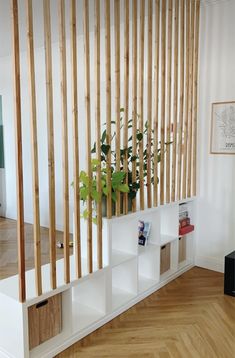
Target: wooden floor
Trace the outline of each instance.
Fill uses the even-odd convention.
[[[99,329],[57,356],[57,358],[120,358],[124,357],[133,358],[169,358],[235,358],[235,298],[223,295],[223,274],[195,267],[186,273],[109,323]]]
[[[167,358],[235,358],[235,298],[223,295],[223,274],[195,267],[160,290],[85,338],[57,356],[57,358],[77,357],[82,358],[120,358],[124,357],[137,358],[150,358],[154,357]],[[17,256],[16,225],[15,221],[0,218],[0,280],[17,273]],[[26,224],[26,265],[27,269],[33,268],[33,249],[32,226]],[[42,260],[43,265],[49,261],[48,229],[41,228]],[[63,250],[57,249],[57,258],[63,257]],[[62,233],[57,232],[57,240],[62,240]]]
[[[16,221],[0,217],[0,279],[6,278],[10,276],[14,275],[18,273],[17,260],[17,248]],[[25,234],[26,270],[34,268],[34,256],[33,233],[33,226],[29,224],[25,224]],[[47,228],[41,228],[41,250],[42,254],[41,258],[43,264],[49,263],[49,237]],[[63,249],[57,248],[57,259],[62,258],[63,256]],[[57,241],[63,241],[63,236],[62,232],[57,232]]]

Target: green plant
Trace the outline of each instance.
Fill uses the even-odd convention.
[[[79,179],[80,179],[80,197],[84,204],[84,208],[82,216],[85,219],[87,219],[89,214],[86,205],[86,201],[91,195],[92,203],[92,219],[95,224],[96,222],[96,207],[97,203],[101,201],[103,197],[107,196],[109,193],[109,188],[107,184],[107,171],[105,167],[101,167],[101,190],[100,194],[97,190],[97,166],[101,165],[100,159],[92,159],[91,161],[92,175],[92,179],[90,180],[88,175],[85,171],[81,171]],[[113,201],[116,202],[117,192],[128,193],[129,189],[128,185],[125,183],[126,173],[122,171],[114,171],[112,167],[111,174],[111,196]]]

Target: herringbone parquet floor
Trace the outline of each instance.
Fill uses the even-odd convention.
[[[157,292],[153,294],[135,306],[57,356],[59,358],[158,358],[235,358],[235,298],[223,295],[223,274],[195,267]]]
[[[17,263],[17,232],[16,221],[0,217],[0,279],[1,279],[17,274],[18,270]],[[34,256],[33,233],[33,226],[29,224],[25,224],[25,248],[26,266],[26,270],[34,268]],[[49,240],[48,229],[41,227],[41,256],[42,264],[49,263]],[[63,249],[57,248],[57,259],[62,258],[63,256]],[[63,233],[57,231],[56,237],[58,241],[63,241]],[[71,251],[72,254],[72,248]]]

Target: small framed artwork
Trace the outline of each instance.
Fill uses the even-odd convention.
[[[231,102],[223,102],[213,103],[212,106],[211,129],[211,135],[210,152],[213,154],[235,154],[235,101]]]

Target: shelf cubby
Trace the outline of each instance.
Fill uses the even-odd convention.
[[[159,281],[160,273],[159,269],[160,253],[160,247],[152,244],[150,244],[145,247],[143,247],[139,248],[138,267],[138,292],[140,293],[145,291],[157,284]]]
[[[160,231],[160,242],[161,246],[166,244],[174,240],[178,237],[178,205],[174,204],[171,204],[161,207],[160,213],[161,219],[160,224],[161,222]]]
[[[120,307],[125,304],[137,295],[137,257],[131,260],[112,268],[112,309],[114,310]]]
[[[106,314],[107,310],[107,296],[106,292],[107,286],[106,282],[107,278],[104,270],[90,278],[82,281],[72,288],[72,331],[74,332],[79,331],[83,329],[96,322]]]
[[[128,218],[128,216],[118,218],[114,218],[110,224],[111,242],[112,247],[111,252],[111,263],[112,267],[116,266],[137,256],[137,245],[138,229],[135,224],[136,220],[132,218]]]

